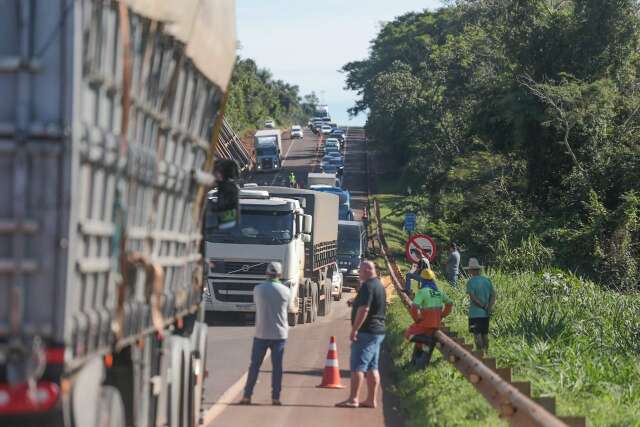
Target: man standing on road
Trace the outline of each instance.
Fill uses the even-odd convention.
[[[278,262],[270,262],[266,270],[267,280],[255,286],[253,295],[256,306],[255,323],[255,335],[253,343],[249,370],[243,398],[239,403],[245,405],[251,404],[251,398],[261,365],[264,359],[267,349],[270,349],[273,368],[272,373],[272,405],[281,406],[280,397],[283,370],[282,366],[284,350],[288,334],[288,327],[287,310],[290,298],[290,289],[279,280],[282,276],[282,265]]]
[[[296,188],[296,177],[293,171],[289,173],[289,184],[290,188]]]
[[[378,369],[379,355],[385,331],[386,295],[384,287],[376,275],[375,265],[370,261],[363,261],[360,266],[359,277],[361,284],[356,297],[348,303],[352,306],[351,320],[352,326],[350,337],[352,343],[350,360],[351,380],[350,397],[346,400],[335,405],[339,407],[354,408],[360,407],[375,408],[377,391],[380,383],[380,378]],[[359,402],[359,391],[366,374],[367,381],[368,396],[363,402]]]
[[[457,287],[457,278],[459,273],[460,257],[460,253],[456,243],[452,242],[450,245],[450,251],[446,267],[446,277],[449,282],[453,287]]]
[[[469,332],[474,335],[476,350],[484,352],[488,351],[489,344],[488,340],[489,324],[490,317],[496,298],[495,290],[490,279],[485,276],[481,275],[482,267],[476,258],[470,258],[468,266],[465,268],[471,277],[467,283],[466,289],[470,299],[469,314]]]

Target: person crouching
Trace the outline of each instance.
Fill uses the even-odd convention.
[[[430,269],[423,271],[423,280],[421,282],[422,287],[416,294],[411,309],[411,313],[414,323],[405,332],[405,337],[410,341],[415,343],[411,364],[415,367],[421,369],[426,368],[430,361],[436,342],[434,336],[435,332],[440,329],[442,319],[450,314],[453,306],[453,302],[444,292],[437,288],[435,281],[435,273]]]

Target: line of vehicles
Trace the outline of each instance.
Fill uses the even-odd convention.
[[[295,295],[288,309],[289,325],[314,322],[319,317],[331,313],[332,301],[341,299],[344,288],[357,286],[357,271],[360,261],[368,255],[366,229],[360,221],[354,221],[350,193],[342,187],[342,175],[337,168],[323,167],[322,173],[310,172],[307,177],[307,189],[245,184],[240,193],[240,226],[230,230],[208,229],[205,219],[205,302],[207,311],[254,313],[253,287],[265,278],[266,267],[270,261],[279,261],[283,266],[283,279]],[[341,152],[345,147],[338,138],[327,138],[322,152],[340,160],[339,169],[345,168]],[[256,147],[260,147],[264,138],[278,137],[270,141],[274,152],[280,152],[276,147],[280,134],[276,128],[256,132]],[[326,106],[317,112],[330,120]],[[208,195],[213,204],[217,196],[215,190]],[[267,163],[260,157],[261,171],[265,171]]]

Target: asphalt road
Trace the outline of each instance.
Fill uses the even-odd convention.
[[[282,407],[271,407],[270,402],[270,379],[271,365],[269,360],[265,361],[254,395],[255,406],[247,407],[235,405],[241,395],[249,362],[250,351],[254,328],[250,319],[230,316],[211,318],[208,336],[207,363],[208,376],[205,383],[205,420],[207,426],[316,426],[399,426],[397,414],[392,403],[388,403],[389,395],[381,396],[378,409],[360,409],[354,410],[334,408],[333,404],[346,398],[348,391],[315,388],[320,383],[330,336],[336,336],[343,385],[348,387],[349,327],[349,310],[345,301],[352,296],[346,293],[341,302],[334,303],[332,313],[313,324],[299,325],[292,329],[285,352]],[[319,170],[319,154],[321,139],[306,129],[304,140],[283,140],[285,159],[282,170],[278,172],[255,174],[246,181],[265,185],[282,185],[291,171],[295,172],[298,182],[305,186],[307,173]],[[359,218],[366,201],[365,143],[363,129],[349,127],[346,147],[344,185],[353,195],[352,206]]]

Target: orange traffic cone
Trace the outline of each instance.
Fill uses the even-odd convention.
[[[337,347],[335,336],[332,336],[330,340],[328,353],[323,372],[323,376],[321,384],[317,387],[326,388],[341,389],[345,387],[341,385],[340,378],[340,372],[338,364]]]

